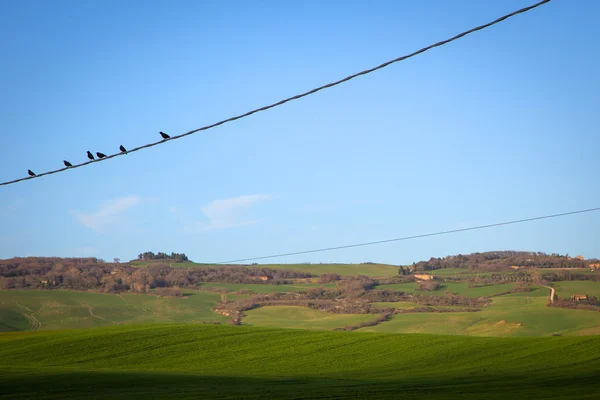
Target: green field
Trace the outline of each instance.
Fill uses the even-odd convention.
[[[317,283],[313,284],[287,284],[283,285],[261,284],[240,284],[218,283],[203,283],[200,287],[208,287],[225,288],[233,291],[246,290],[250,290],[256,293],[292,292],[297,291],[304,291],[311,288],[317,288],[321,287],[330,288],[335,288],[336,284],[321,284]]]
[[[479,338],[429,335],[398,335],[351,332],[330,332],[184,324],[180,325],[122,326],[86,330],[0,334],[0,398],[82,399],[87,398],[287,398],[294,399],[317,398],[489,399],[594,399],[600,390],[597,374],[600,369],[600,337],[553,337],[529,339]]]
[[[533,293],[517,293],[492,298],[492,304],[478,312],[434,313],[411,313],[394,315],[391,320],[373,327],[362,328],[361,330],[373,332],[414,333],[433,333],[457,335],[519,337],[530,336],[548,336],[554,333],[565,335],[587,335],[600,333],[600,313],[594,311],[580,310],[574,310],[546,307],[549,289],[539,288]]]
[[[460,307],[440,306],[434,307],[453,311],[444,313],[434,312],[396,314],[390,320],[375,326],[362,328],[361,331],[395,333],[420,333],[477,336],[526,337],[537,336],[548,336],[555,334],[570,336],[596,334],[600,334],[600,313],[586,310],[572,310],[546,307],[549,295],[549,289],[541,287],[529,293],[515,293],[492,298],[491,304],[476,312],[453,312]],[[374,315],[351,315],[328,314],[323,312],[297,307],[264,307],[246,312],[245,324],[302,329],[331,329],[374,319]],[[407,309],[423,306],[412,302],[376,302],[377,306]]]
[[[599,298],[600,298],[600,282],[588,281],[562,281],[558,282],[554,282],[550,285],[554,287],[559,298],[570,298],[574,294],[585,294]]]
[[[385,277],[396,276],[398,273],[399,266],[384,264],[264,264],[258,266],[276,269],[289,270],[312,273],[314,275],[319,275],[327,273],[334,273],[343,276],[354,276],[363,275],[373,277]]]
[[[385,277],[396,276],[398,272],[399,266],[384,264],[307,264],[270,264],[244,265],[250,267],[267,268],[311,273],[317,276],[327,273],[335,273],[341,276],[353,276],[362,275],[374,277]],[[169,264],[174,268],[209,268],[222,267],[225,265],[217,264],[208,264],[188,262],[174,263],[163,262],[158,260],[156,261],[134,261],[130,263],[137,267],[144,267],[150,264],[159,262]]]
[[[400,291],[410,293],[432,295],[444,295],[447,291],[458,295],[472,297],[493,296],[511,291],[511,290],[518,285],[512,283],[508,284],[502,284],[479,287],[469,288],[468,283],[462,282],[446,282],[440,281],[441,286],[438,290],[431,292],[417,291],[417,283],[413,282],[396,284],[382,285],[377,286],[377,289]]]
[[[232,318],[213,313],[213,308],[221,299],[221,293],[186,290],[184,298],[162,298],[148,295],[125,293],[119,295],[84,292],[29,290],[0,291],[0,331],[42,330],[87,328],[118,324],[179,322],[192,323],[228,322]],[[476,336],[504,336],[509,337],[532,336],[599,334],[600,330],[600,313],[592,311],[552,308],[546,307],[550,290],[537,286],[532,292],[506,294],[494,297],[489,305],[476,312],[456,312],[459,307],[435,306],[452,312],[407,313],[394,315],[390,320],[373,327],[361,328],[366,331],[396,333],[423,333]],[[260,307],[247,312],[242,322],[246,325],[287,328],[329,330],[376,319],[374,314],[333,314],[302,307],[286,306]],[[446,289],[459,294],[477,297],[503,293],[512,288],[514,284],[496,285],[479,288],[468,288],[467,284],[450,282]],[[208,284],[233,290],[245,288],[263,292],[270,292],[274,289],[285,290],[304,290],[315,285],[263,285]],[[557,282],[558,293],[570,293],[574,290],[594,294],[598,287],[597,282]],[[424,306],[408,302],[386,303],[381,301],[377,306],[407,309]],[[378,286],[405,291],[414,291],[416,283]],[[224,295],[230,300],[246,297],[228,293]]]
[[[444,268],[426,272],[437,276],[443,276],[464,275],[477,275],[468,268]]]
[[[10,290],[0,290],[0,331],[36,330],[43,329],[88,328],[107,325],[130,323],[171,322],[227,322],[230,318],[215,313],[211,310],[221,298],[221,294],[196,291],[185,292],[186,298],[163,298],[148,295],[125,293],[119,295],[84,292],[27,290],[22,291]],[[226,295],[233,300],[236,296]]]
[[[374,320],[377,316],[372,314],[334,314],[303,307],[291,306],[274,306],[270,307],[264,307],[246,312],[247,316],[243,320],[244,324],[251,325],[271,327],[306,329],[312,329],[329,330],[368,321]]]

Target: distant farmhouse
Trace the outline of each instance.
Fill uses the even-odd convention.
[[[436,278],[432,275],[428,274],[416,274],[414,275],[415,279],[422,280],[433,280]]]
[[[574,294],[573,296],[572,294],[571,300],[576,301],[587,301],[589,298],[587,294]]]

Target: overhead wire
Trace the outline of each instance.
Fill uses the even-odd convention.
[[[129,150],[126,152],[121,152],[110,155],[100,159],[93,160],[63,168],[17,179],[0,183],[0,186],[10,185],[23,181],[40,178],[44,176],[63,172],[95,163],[108,160],[118,156],[128,154],[181,138],[222,125],[226,123],[244,118],[256,113],[261,112],[310,95],[325,89],[336,86],[360,76],[368,74],[393,64],[410,58],[437,47],[445,45],[470,34],[492,26],[517,15],[527,12],[551,1],[552,0],[544,0],[529,6],[515,11],[505,15],[490,22],[465,31],[448,39],[435,43],[411,53],[386,62],[377,66],[351,75],[344,78],[321,86],[308,91],[279,101],[275,103],[252,110],[238,116],[231,117],[227,119],[178,135],[174,135],[169,139],[146,144]]]
[[[421,238],[444,235],[462,232],[471,231],[522,223],[571,215],[587,213],[596,211],[600,211],[600,207],[594,208],[567,212],[509,221],[458,229],[448,230],[431,233],[420,234],[395,238],[337,246],[315,249],[262,256],[246,258],[217,262],[212,264],[229,264],[283,257],[307,254],[359,247],[395,242],[411,240]]]

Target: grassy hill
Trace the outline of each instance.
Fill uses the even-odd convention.
[[[445,292],[450,292],[458,295],[472,297],[493,296],[508,292],[518,285],[516,284],[504,284],[490,285],[479,287],[469,287],[469,284],[465,282],[440,282],[441,284],[439,290],[427,293],[431,295],[444,295]],[[407,283],[380,285],[376,289],[384,289],[409,293],[417,293],[417,283],[413,282],[409,282]]]
[[[311,273],[318,276],[327,273],[335,273],[341,276],[353,276],[362,275],[374,277],[385,277],[397,275],[399,267],[394,265],[373,263],[351,264],[333,264],[323,263],[315,264],[304,263],[300,264],[268,264],[246,265],[252,267],[260,267],[282,270],[286,270]],[[154,260],[150,261],[132,261],[131,265],[137,267],[144,267],[156,262],[165,262],[174,268],[207,268],[224,267],[220,264],[216,264],[196,263],[188,261],[177,263],[176,262],[170,263],[167,261]]]
[[[574,310],[546,307],[549,294],[549,289],[537,287],[534,291],[526,293],[514,293],[492,298],[491,305],[477,312],[455,312],[452,307],[441,307],[453,312],[436,313],[428,312],[396,314],[388,321],[375,326],[360,329],[361,331],[395,333],[420,333],[477,336],[492,336],[515,337],[548,336],[555,334],[568,335],[583,335],[600,334],[600,313],[586,310]],[[279,307],[265,307],[248,311],[244,323],[255,325],[279,327],[325,329],[333,325],[335,315],[313,310],[299,312],[296,307]],[[413,308],[421,305],[408,302],[376,303],[380,305],[402,308]],[[340,322],[350,324],[364,321],[359,319],[353,322],[350,317]],[[374,320],[373,316],[364,320]]]
[[[389,321],[379,325],[361,329],[365,331],[378,332],[411,333],[431,333],[461,335],[521,337],[526,336],[546,336],[556,333],[563,335],[587,335],[600,333],[600,313],[594,311],[565,309],[546,307],[548,289],[540,288],[530,293],[516,293],[493,298],[491,305],[478,312],[397,314]]]
[[[211,310],[221,298],[220,294],[195,291],[185,292],[188,298],[165,298],[140,294],[124,293],[120,295],[92,293],[87,292],[27,290],[21,291],[12,290],[8,291],[0,291],[0,331],[38,330],[86,328],[125,323],[176,322],[227,322],[230,318],[215,313]],[[228,295],[232,300],[235,296]]]
[[[568,298],[575,294],[585,294],[596,297],[600,298],[600,282],[588,281],[562,281],[560,282],[554,282],[550,285],[556,289],[556,294],[561,298]]]
[[[369,398],[448,399],[452,398],[521,399],[537,398],[552,399],[593,399],[600,389],[597,372],[600,368],[600,337],[514,339],[308,331],[187,324],[98,328],[87,330],[0,334],[0,397],[39,398],[247,398]]]
[[[194,323],[211,322],[228,323],[231,318],[215,313],[213,308],[221,298],[221,294],[189,290],[184,292],[185,298],[164,298],[142,294],[124,293],[119,295],[51,290],[0,291],[0,331],[10,331],[88,328],[119,324],[144,323]],[[600,313],[586,310],[574,310],[546,307],[549,292],[548,288],[538,287],[531,292],[506,294],[493,297],[490,305],[477,312],[457,312],[455,307],[438,307],[452,312],[428,312],[397,314],[388,321],[362,330],[374,332],[450,334],[455,335],[519,337],[524,336],[548,336],[552,334],[573,335],[600,334]],[[245,312],[244,324],[255,326],[329,330],[374,320],[377,315],[369,314],[333,314],[307,308],[288,306],[263,307]],[[470,288],[464,283],[447,283],[450,290],[463,295],[476,297],[506,292],[513,288],[512,284],[486,286],[481,288]],[[207,284],[206,286],[225,288],[232,290],[248,289],[271,292],[275,291],[302,290],[313,285],[263,285]],[[591,295],[597,282],[561,282],[555,283],[568,293],[575,289],[586,289]],[[406,309],[423,306],[408,302],[393,303],[377,303],[382,306]],[[410,291],[414,289],[414,282],[400,285],[388,285],[396,289]],[[244,296],[228,293],[227,298],[232,301]]]

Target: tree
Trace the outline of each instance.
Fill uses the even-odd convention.
[[[118,263],[116,264],[120,263],[120,258],[114,258],[114,263]]]

